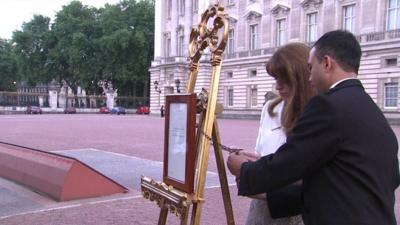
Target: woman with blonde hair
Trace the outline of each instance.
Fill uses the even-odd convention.
[[[250,160],[255,160],[262,156],[274,153],[282,144],[286,142],[286,136],[291,133],[308,100],[314,95],[311,85],[309,81],[310,71],[307,63],[310,48],[306,45],[301,43],[290,43],[279,48],[273,55],[267,63],[266,67],[267,73],[275,79],[276,83],[275,88],[279,94],[276,98],[266,102],[262,110],[260,122],[260,126],[255,148],[256,153],[244,152],[240,153],[248,156]],[[300,216],[289,217],[277,219],[272,219],[265,194],[255,196],[250,205],[249,213],[247,218],[246,225],[294,225],[303,224]]]

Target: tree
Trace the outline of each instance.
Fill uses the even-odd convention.
[[[19,80],[17,73],[17,64],[15,56],[13,51],[12,50],[12,45],[8,41],[4,39],[0,39],[0,91],[15,91],[16,87],[16,82],[20,81]]]
[[[107,5],[103,8],[98,9],[86,6],[78,1],[72,1],[56,14],[56,19],[50,28],[50,18],[37,15],[29,22],[23,24],[22,31],[15,31],[13,37],[19,70],[23,78],[32,84],[49,82],[54,79],[60,82],[66,82],[76,95],[78,85],[87,90],[98,91],[97,81],[107,81],[117,88],[120,95],[147,96],[148,92],[149,74],[148,69],[153,58],[154,14],[154,1],[146,1],[124,0],[117,5]]]
[[[22,31],[15,31],[13,34],[12,41],[14,44],[14,48],[19,70],[18,71],[21,78],[30,84],[43,83],[48,83],[51,79],[51,72],[46,68],[47,62],[47,58],[49,51],[49,47],[48,43],[50,18],[39,15],[35,15],[31,21],[23,24]]]
[[[58,80],[66,82],[68,86],[72,88],[73,92],[76,93],[78,85],[87,88],[91,82],[90,83],[92,75],[96,73],[96,52],[95,41],[100,35],[96,19],[98,16],[98,11],[97,9],[82,5],[82,3],[78,1],[73,1],[68,5],[63,7],[56,15],[55,22],[52,27],[52,35],[56,44],[54,48],[51,49],[49,56],[52,68],[57,72]]]
[[[101,78],[112,81],[113,85],[119,88],[121,94],[126,95],[134,95],[138,94],[142,96],[147,96],[148,90],[149,74],[148,69],[153,58],[154,12],[154,1],[143,1],[137,2],[133,0],[125,0],[116,5],[106,5],[101,14],[100,21],[103,34],[99,41],[100,48],[104,67],[101,70]]]

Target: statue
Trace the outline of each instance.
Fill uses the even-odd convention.
[[[107,108],[111,109],[113,108],[115,104],[115,100],[118,95],[117,93],[117,89],[114,90],[111,82],[106,80],[100,80],[98,83],[99,86],[102,87],[103,91],[103,94],[105,94],[107,99],[106,102],[106,104]]]

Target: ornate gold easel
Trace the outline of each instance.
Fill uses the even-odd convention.
[[[197,132],[197,159],[195,179],[195,190],[193,194],[188,194],[178,190],[177,189],[162,182],[157,182],[149,178],[142,176],[141,188],[144,197],[157,202],[161,209],[158,224],[162,225],[166,224],[168,211],[175,214],[181,221],[181,225],[186,225],[188,221],[188,217],[190,206],[193,205],[190,225],[199,225],[202,209],[204,202],[204,192],[209,156],[210,145],[212,140],[213,143],[221,187],[227,221],[227,224],[231,225],[235,224],[223,156],[220,141],[219,131],[216,118],[217,98],[221,69],[222,59],[222,54],[225,49],[228,33],[228,28],[227,15],[221,5],[215,4],[207,9],[202,15],[201,21],[197,28],[193,28],[190,37],[189,53],[190,55],[190,75],[187,88],[187,93],[194,93],[194,89],[199,69],[199,62],[204,50],[208,47],[211,53],[212,75],[209,94],[202,92],[204,99],[200,101],[200,105],[204,105],[201,110]],[[208,21],[213,18],[213,27],[208,28]],[[218,35],[218,31],[222,31],[222,39]]]

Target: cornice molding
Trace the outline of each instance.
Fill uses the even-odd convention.
[[[228,15],[227,17],[227,21],[228,20],[230,24],[233,24],[237,22],[238,20],[237,16],[232,15]]]
[[[290,8],[291,7],[287,6],[281,4],[277,4],[271,9],[271,13],[275,16],[278,16],[280,14],[287,15],[289,13],[290,9]]]
[[[244,15],[244,19],[245,17],[248,21],[251,20],[259,18],[262,16],[262,8],[260,4],[256,2],[255,2],[248,6],[247,7],[247,11]]]
[[[249,21],[255,19],[256,19],[262,16],[262,14],[256,11],[252,10],[251,10],[245,14],[244,17]]]
[[[302,0],[300,3],[300,4],[304,9],[308,9],[308,8],[313,6],[313,7],[317,9],[322,5],[323,1],[324,0]]]

